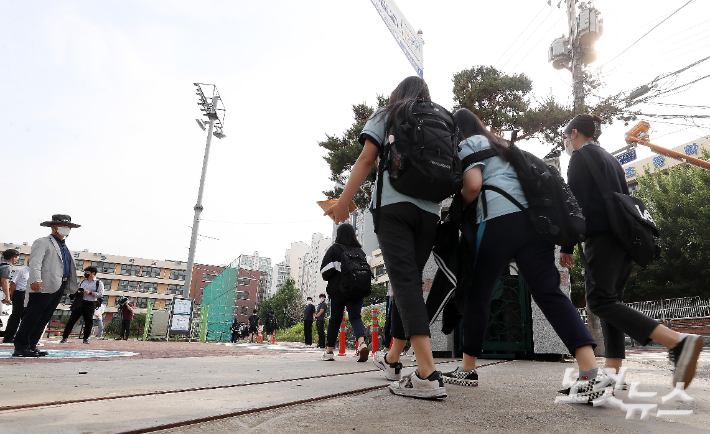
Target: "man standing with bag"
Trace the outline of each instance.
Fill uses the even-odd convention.
[[[325,294],[320,294],[319,297],[320,302],[316,310],[315,318],[318,336],[318,348],[326,348],[325,322],[327,309],[326,296]]]
[[[71,222],[71,216],[57,214],[52,216],[52,220],[43,222],[40,226],[51,227],[51,234],[33,241],[29,263],[30,275],[28,282],[31,290],[27,306],[18,330],[14,340],[15,350],[12,357],[39,357],[46,356],[47,352],[37,350],[37,344],[46,326],[50,320],[63,295],[75,293],[78,289],[76,266],[64,241],[72,228],[77,228],[81,226]]]
[[[29,275],[29,267],[26,265],[16,270],[10,283],[10,291],[12,302],[12,313],[9,318],[3,339],[3,343],[14,343],[14,337],[24,313],[27,293],[26,288]],[[3,271],[0,271],[1,276]]]
[[[613,229],[623,217],[617,214],[624,210],[610,208],[607,198],[611,199],[619,194],[628,196],[629,192],[622,167],[617,159],[600,147],[597,141],[601,133],[601,118],[595,115],[583,114],[575,117],[564,130],[565,150],[571,157],[568,169],[568,184],[582,209],[586,222],[586,238],[583,251],[589,270],[585,275],[586,300],[591,311],[600,318],[605,342],[605,367],[618,373],[625,355],[625,333],[644,346],[655,340],[668,348],[670,360],[674,363],[673,387],[681,381],[687,389],[694,376],[698,358],[703,346],[703,340],[699,335],[678,333],[660,324],[655,320],[623,303],[623,289],[632,271],[633,261],[620,236]],[[560,266],[567,267],[574,265],[573,246],[563,246],[560,255]]]
[[[84,275],[85,279],[80,282],[78,291],[75,295],[75,300],[71,307],[72,311],[63,333],[63,337],[60,343],[66,343],[69,336],[74,326],[80,317],[83,317],[84,323],[83,344],[89,344],[89,339],[93,323],[93,317],[95,309],[95,302],[98,297],[102,297],[104,288],[103,284],[100,280],[96,279],[97,269],[95,266],[89,266],[84,271]]]
[[[312,297],[307,297],[307,302],[304,311],[304,316],[303,321],[304,331],[305,345],[309,347],[312,346],[313,341],[312,332],[312,328],[314,319],[315,311],[315,306],[313,306],[313,302]]]

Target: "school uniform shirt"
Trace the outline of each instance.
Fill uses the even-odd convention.
[[[96,301],[97,297],[101,297],[103,295],[104,287],[103,282],[97,279],[90,281],[88,279],[84,279],[79,283],[79,288],[84,289],[83,298],[86,301]],[[89,291],[93,293],[93,295],[88,294]]]
[[[389,205],[394,203],[407,202],[411,203],[423,210],[434,214],[439,215],[440,207],[439,203],[411,197],[398,192],[391,186],[388,172],[386,169],[383,174],[382,191],[381,206]],[[386,118],[378,112],[367,121],[359,137],[359,142],[364,146],[365,140],[369,140],[381,150],[382,146],[389,142],[389,140],[385,130],[386,126]],[[377,181],[372,190],[372,198],[370,210],[374,210],[376,205],[377,191]]]
[[[11,282],[15,282],[15,291],[26,291],[27,282],[29,278],[29,266],[24,266],[16,270]]]
[[[514,168],[510,163],[497,156],[493,156],[484,160],[474,163],[464,168],[464,173],[474,167],[479,166],[482,173],[482,185],[495,186],[507,192],[527,208],[528,204]],[[478,223],[508,214],[521,211],[516,205],[503,196],[493,191],[489,190],[484,193],[487,205],[487,216],[483,217],[483,191],[479,196],[476,213],[476,222]],[[485,136],[477,135],[468,138],[461,142],[459,156],[461,160],[473,153],[491,148],[491,144]]]

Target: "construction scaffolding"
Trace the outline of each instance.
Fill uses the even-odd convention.
[[[206,312],[207,318],[205,330],[200,330],[200,337],[208,341],[229,342],[231,335],[231,328],[233,320],[237,284],[239,271],[237,261],[234,261],[226,268],[204,289],[201,306],[202,312]]]

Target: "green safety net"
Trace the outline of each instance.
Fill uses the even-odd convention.
[[[233,317],[238,277],[238,270],[236,260],[226,268],[203,290],[202,305],[202,310],[209,306],[207,315],[206,328],[206,334],[204,339],[208,341],[214,341],[229,342],[231,335],[231,329]],[[201,336],[205,331],[201,330]]]

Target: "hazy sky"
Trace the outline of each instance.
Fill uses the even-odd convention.
[[[69,235],[69,248],[147,258],[186,260],[206,136],[193,120],[200,116],[192,82],[217,83],[227,110],[224,140],[213,139],[204,198],[197,262],[226,264],[240,254],[256,251],[278,263],[292,240],[310,242],[312,232],[331,233],[331,224],[315,203],[331,185],[323,150],[316,144],[328,134],[340,134],[353,123],[351,105],[360,102],[375,103],[376,94],[387,94],[405,77],[415,73],[369,0],[329,1],[4,1],[0,1],[0,140],[4,200],[0,206],[0,241],[28,243],[48,232],[37,225],[55,213],[66,213],[83,226]],[[537,97],[552,92],[563,104],[570,100],[570,72],[554,70],[546,60],[550,42],[567,31],[565,12],[544,0],[452,1],[399,0],[397,4],[413,27],[424,30],[424,75],[435,101],[452,108],[452,74],[475,65],[494,65],[508,73],[526,73],[532,80]],[[695,0],[604,69],[606,86],[597,90],[602,96],[630,89],[710,55],[710,1]],[[604,17],[605,33],[598,45],[599,59],[591,68],[605,63],[687,1],[598,0],[595,4]],[[710,122],[697,121],[701,129],[682,119],[663,123],[651,119],[655,144],[671,147],[710,134]],[[671,104],[708,105],[710,79],[694,84],[688,91],[656,101]],[[600,141],[609,151],[623,147],[623,124],[606,128]],[[708,110],[644,104],[644,112],[708,114]],[[678,76],[677,85],[710,74],[710,60]],[[531,142],[521,145],[541,156],[548,150]]]

